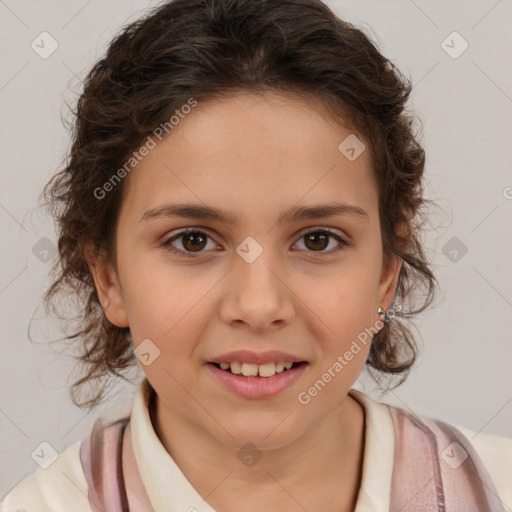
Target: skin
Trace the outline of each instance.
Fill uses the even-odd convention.
[[[135,347],[148,338],[160,349],[160,356],[142,369],[158,395],[152,421],[157,435],[189,481],[211,506],[222,511],[284,510],[353,511],[359,489],[364,448],[364,409],[347,394],[363,368],[370,345],[365,346],[307,406],[298,403],[298,393],[308,390],[365,329],[377,324],[377,307],[389,308],[394,296],[401,263],[394,255],[387,267],[383,267],[377,187],[367,150],[351,162],[337,148],[352,131],[331,117],[320,102],[274,92],[261,95],[239,93],[199,104],[130,172],[116,230],[117,269],[99,254],[90,264],[102,306],[113,325],[130,327]],[[235,349],[263,350],[274,349],[296,354],[309,363],[299,381],[276,397],[262,399],[245,399],[229,391],[213,377],[204,364],[216,356]],[[232,211],[238,223],[230,225],[214,220],[159,217],[141,223],[143,212],[163,204],[179,202],[197,202]],[[307,206],[342,201],[365,209],[367,219],[344,215],[276,224],[280,212],[295,206]],[[162,243],[189,226],[208,234],[207,244],[187,243],[184,236],[171,243],[184,253],[200,250],[189,257],[171,253]],[[311,228],[330,228],[350,245],[334,253],[340,242],[330,237],[323,246],[308,243],[303,234]],[[247,263],[235,250],[247,236],[253,237],[264,251],[253,263]],[[236,454],[248,441],[257,447],[263,457],[252,467],[244,466]]]

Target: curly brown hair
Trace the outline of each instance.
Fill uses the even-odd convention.
[[[62,304],[55,300],[63,294],[76,300],[77,315],[58,315],[75,324],[67,339],[77,342],[82,375],[71,387],[72,402],[81,407],[93,407],[103,399],[106,379],[122,375],[137,362],[127,329],[114,326],[103,313],[84,252],[87,242],[105,253],[111,262],[116,262],[115,229],[126,178],[100,200],[96,193],[141,145],[144,139],[192,97],[199,101],[216,98],[236,90],[255,92],[276,91],[320,99],[339,122],[348,125],[367,145],[379,188],[379,207],[384,265],[393,253],[403,260],[393,304],[402,305],[399,315],[385,321],[383,329],[374,335],[366,365],[376,380],[385,375],[406,377],[418,354],[412,330],[399,317],[411,317],[431,305],[437,283],[425,256],[421,241],[424,207],[429,201],[423,197],[424,151],[413,128],[415,117],[405,110],[412,86],[362,30],[340,19],[320,0],[175,0],[161,4],[121,30],[87,76],[73,116],[72,143],[63,168],[46,185],[42,195],[46,206],[55,219],[58,232],[58,258],[52,269],[54,280],[44,297],[47,312],[62,312]],[[83,400],[79,399],[86,384],[95,384]]]

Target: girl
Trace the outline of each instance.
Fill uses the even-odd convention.
[[[86,375],[75,383],[72,396],[80,406],[96,406],[103,397],[104,379],[140,362],[145,374],[129,416],[109,425],[98,421],[87,439],[66,449],[52,464],[22,481],[3,501],[4,511],[262,511],[504,511],[512,502],[507,476],[510,466],[511,440],[477,433],[376,402],[351,387],[365,366],[376,374],[406,377],[416,358],[416,344],[404,320],[425,309],[433,299],[436,283],[420,241],[425,155],[404,109],[412,87],[362,32],[338,18],[319,0],[252,1],[248,0],[177,0],[163,4],[122,31],[88,76],[77,107],[72,146],[66,167],[50,181],[45,192],[58,223],[60,261],[55,280],[45,299],[49,302],[67,289],[85,301],[80,325],[72,337],[80,343]],[[96,381],[95,393],[84,398],[82,387]]]

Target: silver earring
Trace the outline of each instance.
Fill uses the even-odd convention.
[[[377,311],[380,316],[384,315],[384,316],[386,315],[386,311],[380,307],[379,307]]]

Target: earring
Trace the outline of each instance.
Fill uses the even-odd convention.
[[[380,316],[384,315],[384,316],[386,315],[386,311],[380,307],[377,310],[377,311]]]

